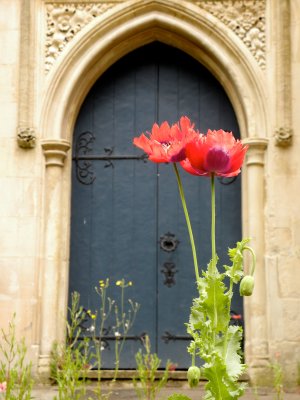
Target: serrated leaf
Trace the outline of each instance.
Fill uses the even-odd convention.
[[[206,395],[203,399],[210,400],[236,400],[243,394],[244,390],[244,385],[231,379],[228,375],[226,370],[226,366],[223,360],[217,353],[214,358],[212,363],[204,365],[203,370],[203,375],[209,380],[205,387],[206,391]]]
[[[238,242],[237,243],[235,248],[229,248],[228,250],[228,254],[230,259],[232,263],[232,266],[224,266],[226,270],[225,274],[231,278],[235,284],[238,283],[243,275],[243,252],[245,247],[249,243],[250,239],[243,239],[242,241]]]
[[[242,331],[239,326],[229,326],[227,336],[227,346],[226,351],[224,355],[220,354],[223,352],[224,340],[216,346],[219,351],[220,355],[224,356],[224,360],[228,376],[233,379],[237,379],[245,370],[245,365],[241,363],[241,354],[240,356],[241,347]]]
[[[224,276],[220,274],[210,275],[207,274],[206,279],[207,283],[206,290],[206,298],[203,299],[203,308],[204,306],[208,318],[211,322],[216,332],[220,331],[224,331],[228,325],[229,319],[229,312],[228,308],[229,302],[228,294],[226,293],[227,289],[223,282]]]
[[[191,400],[188,396],[180,394],[175,393],[168,397],[168,400]]]

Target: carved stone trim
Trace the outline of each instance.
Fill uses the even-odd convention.
[[[59,56],[67,45],[74,37],[79,32],[88,24],[96,18],[119,3],[113,2],[105,2],[97,3],[93,2],[85,3],[62,3],[55,2],[46,5],[47,30],[46,34],[45,65],[46,74],[50,70],[55,61]]]
[[[244,43],[249,49],[262,69],[265,69],[266,63],[266,43],[265,22],[266,0],[252,1],[254,0],[203,0],[195,2],[199,7],[207,11],[216,17],[231,29]]]
[[[70,144],[68,141],[64,140],[44,140],[42,143],[42,147],[46,161],[46,167],[52,166],[56,166],[63,167],[64,165],[64,161],[67,155],[67,153],[70,148]]]
[[[35,147],[36,143],[36,137],[35,132],[33,128],[18,128],[17,142],[18,142],[19,147],[26,149],[30,149]]]
[[[45,51],[45,71],[48,73],[55,61],[59,56],[67,45],[74,37],[81,30],[92,21],[113,7],[121,3],[121,0],[115,0],[110,2],[103,1],[99,2],[48,2],[46,5],[46,19],[47,25]],[[262,69],[264,69],[266,64],[265,47],[266,38],[265,31],[265,18],[266,0],[255,1],[251,0],[203,0],[193,3],[215,16],[232,30],[244,43],[249,49]]]

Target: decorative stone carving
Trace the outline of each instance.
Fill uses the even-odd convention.
[[[211,13],[229,27],[245,44],[250,50],[261,67],[265,69],[265,14],[266,0],[255,1],[251,0],[204,0],[195,2],[199,7]],[[84,2],[62,3],[58,2],[48,3],[46,7],[47,19],[46,59],[45,64],[46,73],[49,71],[57,58],[66,46],[80,30],[93,20],[121,2],[121,0],[114,0],[114,2]]]
[[[292,130],[293,129],[286,127],[281,127],[275,130],[275,138],[276,144],[277,146],[286,147],[290,145],[291,145],[292,141],[292,135],[293,137]]]
[[[26,149],[30,149],[35,147],[36,143],[36,139],[35,132],[33,128],[20,128],[18,129],[17,140],[19,147]]]
[[[265,29],[265,15],[266,1],[264,0],[255,1],[251,0],[204,0],[195,2],[199,7],[207,11],[216,17],[229,27],[245,44],[249,49],[257,61],[260,67],[264,69],[266,64],[265,55],[265,44],[266,40]]]
[[[82,3],[52,3],[47,5],[46,10],[47,15],[46,50],[45,58],[46,56],[45,67],[47,73],[50,70],[54,62],[66,46],[80,30],[96,18],[114,6],[118,4],[115,0],[114,2]]]

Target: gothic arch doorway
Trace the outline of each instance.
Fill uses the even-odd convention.
[[[222,86],[203,66],[186,54],[169,46],[155,42],[129,53],[107,70],[93,86],[82,105],[75,127],[73,144],[70,291],[80,291],[83,307],[94,310],[99,303],[94,288],[100,279],[110,278],[111,297],[118,298],[120,289],[114,285],[116,281],[123,278],[134,283],[129,292],[129,297],[142,304],[133,328],[129,335],[121,361],[121,368],[135,368],[134,355],[140,345],[137,339],[146,333],[151,337],[152,348],[164,362],[169,358],[181,368],[186,368],[191,364],[186,351],[188,340],[184,324],[188,318],[192,298],[195,293],[192,261],[185,224],[177,192],[175,177],[170,166],[150,164],[140,157],[140,152],[132,147],[132,138],[142,132],[150,129],[154,121],[161,122],[165,120],[175,122],[182,115],[188,115],[202,131],[221,128],[232,131],[239,138],[239,129],[232,106]],[[222,264],[227,262],[226,249],[241,238],[241,184],[239,176],[230,186],[218,181],[217,190],[217,208],[219,224],[217,228],[218,253]],[[200,265],[205,266],[209,260],[209,182],[199,178],[196,185],[193,177],[182,174],[199,250]],[[114,322],[107,320],[107,346],[103,353],[105,368],[113,368],[113,350]],[[233,302],[234,311],[240,315],[243,311],[242,302],[237,295]],[[163,245],[170,237],[175,240],[172,250]],[[77,159],[85,154],[89,156],[89,160]]]

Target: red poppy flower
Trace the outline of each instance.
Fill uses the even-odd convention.
[[[230,177],[236,176],[240,173],[242,164],[248,147],[243,145],[240,141],[235,139],[232,133],[221,130],[215,131],[208,130],[207,135],[201,135],[189,142],[186,146],[186,153],[187,159],[181,162],[182,167],[188,172],[195,175],[206,176],[210,176],[213,174],[217,176]]]
[[[186,158],[185,149],[186,143],[194,138],[199,136],[199,133],[195,131],[188,117],[181,117],[180,122],[171,126],[165,121],[159,126],[156,122],[153,126],[151,133],[147,132],[149,136],[148,138],[144,133],[139,137],[134,138],[133,143],[147,153],[151,161],[159,163],[166,162],[180,162]]]

